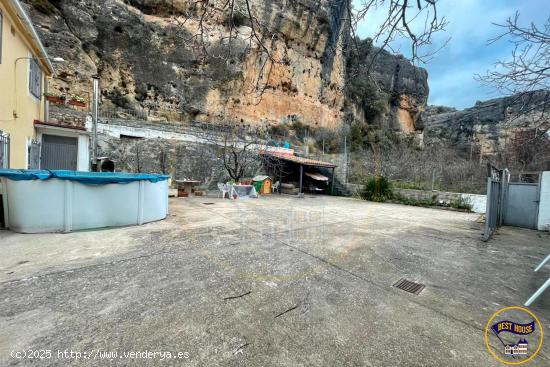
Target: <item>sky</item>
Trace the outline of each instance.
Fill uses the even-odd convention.
[[[503,23],[509,17],[513,17],[517,10],[520,14],[520,24],[527,25],[531,22],[541,26],[550,14],[550,4],[548,0],[439,0],[438,5],[438,14],[445,17],[449,23],[445,31],[437,34],[433,43],[439,47],[450,37],[449,43],[427,64],[417,63],[428,70],[430,92],[428,104],[449,106],[461,109],[472,106],[479,100],[485,100],[502,96],[491,87],[484,86],[473,78],[478,74],[484,74],[493,67],[497,60],[509,58],[513,48],[508,40],[501,40],[489,46],[487,41],[502,32],[494,23]],[[372,37],[387,12],[383,7],[368,14],[366,19],[359,25],[357,33],[360,38]],[[391,44],[393,48],[408,56],[410,45],[407,40],[397,39]],[[354,0],[354,6],[359,6],[362,0]]]

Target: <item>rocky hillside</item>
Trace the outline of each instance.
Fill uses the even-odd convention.
[[[425,110],[429,94],[428,75],[425,69],[412,65],[408,60],[401,56],[396,56],[386,51],[373,47],[370,38],[350,45],[347,62],[347,75],[348,95],[353,107],[354,117],[359,120],[384,129],[404,132],[408,134],[416,133],[421,134],[425,128],[420,114]],[[368,77],[365,71],[371,69]]]
[[[64,57],[68,62],[57,67],[58,73],[50,88],[62,93],[75,94],[88,98],[91,91],[90,77],[95,74],[100,75],[104,107],[134,110],[149,116],[149,120],[190,121],[232,121],[247,124],[277,125],[298,121],[311,127],[338,128],[351,114],[356,119],[409,133],[421,131],[420,113],[425,107],[428,93],[426,72],[409,64],[405,59],[381,52],[373,69],[383,107],[376,118],[366,117],[361,95],[347,93],[347,70],[359,68],[362,63],[345,62],[344,51],[347,40],[345,19],[346,0],[329,1],[301,0],[251,0],[253,14],[269,29],[276,33],[272,47],[284,62],[264,64],[265,60],[257,46],[248,42],[252,27],[241,17],[232,19],[238,30],[238,37],[232,42],[230,58],[217,56],[227,54],[228,46],[219,41],[227,37],[229,14],[222,11],[205,20],[208,31],[206,38],[208,56],[193,41],[198,29],[197,17],[187,18],[192,11],[189,0],[113,0],[95,1],[73,0],[24,0],[50,55]]]
[[[510,145],[519,132],[537,129],[543,131],[550,128],[550,117],[547,112],[543,111],[543,101],[549,100],[548,92],[539,91],[521,95],[494,99],[476,103],[473,107],[458,111],[450,107],[431,106],[424,112],[422,118],[426,126],[425,137],[426,142],[442,142],[448,146],[454,147],[465,154],[469,154],[473,151],[481,156],[489,156],[505,149],[510,149]]]

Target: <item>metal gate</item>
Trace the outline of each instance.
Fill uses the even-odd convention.
[[[500,170],[488,164],[487,168],[488,172],[487,197],[486,216],[485,220],[484,239],[486,241],[490,239],[495,229],[502,225],[503,221],[503,209],[505,186],[509,179],[509,174],[508,170]]]
[[[77,138],[51,135],[42,135],[42,146],[41,169],[60,170],[77,170],[78,141]]]
[[[507,225],[533,229],[537,229],[540,192],[540,178],[537,183],[509,182],[507,186],[506,195],[504,215],[504,224]]]
[[[9,160],[10,140],[9,135],[0,131],[0,169],[5,168],[9,168]]]
[[[521,173],[514,176],[514,183],[510,179],[510,174],[508,170],[499,170],[488,164],[488,174],[487,203],[484,236],[484,240],[488,240],[491,236],[494,230],[503,224],[525,228],[536,229],[538,220],[540,197],[540,185],[541,177],[540,173]]]

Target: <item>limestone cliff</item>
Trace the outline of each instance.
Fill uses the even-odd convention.
[[[285,62],[273,64],[268,73],[262,66],[265,60],[255,45],[247,41],[251,29],[246,21],[237,22],[239,34],[232,44],[231,55],[228,59],[216,56],[229,51],[222,41],[228,34],[227,20],[229,15],[222,12],[206,20],[209,32],[206,36],[209,50],[207,58],[191,41],[197,29],[197,20],[183,20],[190,11],[190,0],[26,0],[30,14],[50,55],[63,57],[68,62],[57,66],[58,73],[50,88],[61,93],[74,94],[89,98],[91,87],[90,76],[100,74],[104,108],[120,108],[132,111],[151,120],[188,121],[229,121],[247,124],[275,125],[298,121],[311,127],[337,128],[345,121],[350,108],[357,111],[356,116],[367,122],[409,133],[423,130],[419,117],[425,105],[428,93],[426,72],[411,65],[405,59],[382,52],[374,65],[373,74],[385,97],[387,108],[374,122],[364,117],[346,91],[347,67],[344,51],[347,39],[345,8],[347,0],[251,0],[253,14],[278,34],[272,46],[275,52],[285,53]],[[257,92],[258,79],[262,85],[262,93]]]
[[[424,128],[421,115],[426,106],[429,92],[427,70],[414,66],[402,56],[396,56],[373,46],[370,39],[354,42],[350,47],[347,60],[347,74],[348,94],[350,101],[353,105],[353,113],[355,118],[384,129],[389,129],[410,134],[417,133],[421,134]],[[370,70],[368,76],[366,70]]]
[[[425,138],[427,142],[442,142],[446,145],[468,154],[473,151],[482,157],[492,155],[507,148],[518,132],[535,129],[543,131],[550,128],[550,118],[544,109],[545,103],[541,103],[548,100],[548,92],[539,91],[520,95],[494,99],[477,103],[472,107],[459,111],[452,108],[437,106],[430,106],[423,114],[423,119],[426,125]]]

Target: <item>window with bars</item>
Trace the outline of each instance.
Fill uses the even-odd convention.
[[[29,82],[29,90],[31,94],[37,98],[41,98],[42,75],[39,65],[36,59],[30,59]]]
[[[3,133],[0,129],[0,169],[5,168],[9,168],[9,147],[10,141],[9,136],[7,133]]]

